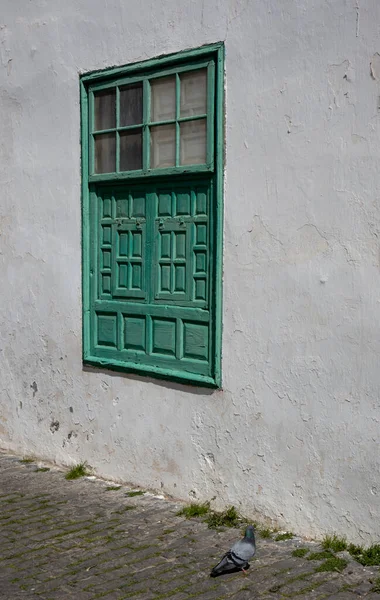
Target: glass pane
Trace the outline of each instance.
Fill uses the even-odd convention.
[[[95,137],[95,173],[105,173],[114,172],[116,169],[116,146],[115,133],[103,134]]]
[[[170,120],[175,119],[175,76],[168,77],[151,80],[151,122]]]
[[[142,83],[134,84],[120,89],[120,121],[119,126],[122,127],[142,123],[143,118],[142,95]]]
[[[95,130],[101,130],[113,128],[116,126],[116,96],[115,89],[104,91],[94,94],[95,112]]]
[[[150,129],[151,140],[150,153],[150,160],[151,168],[164,167],[175,165],[175,124],[171,125],[155,126]]]
[[[201,164],[206,162],[206,118],[194,121],[188,121],[180,124],[180,159],[181,165]]]
[[[123,171],[142,169],[142,129],[136,131],[120,132],[120,170]]]
[[[207,110],[207,73],[206,69],[204,69],[182,74],[180,77],[180,116],[183,117],[206,114]]]

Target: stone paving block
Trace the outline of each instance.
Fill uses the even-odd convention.
[[[319,544],[296,539],[278,542],[257,536],[257,554],[246,577],[241,572],[210,579],[210,571],[224,553],[241,535],[241,530],[231,529],[212,530],[200,519],[188,520],[176,514],[181,507],[179,503],[145,494],[133,497],[127,497],[128,486],[123,486],[116,492],[106,492],[107,483],[96,479],[65,480],[63,473],[57,469],[46,472],[37,472],[35,464],[22,464],[18,459],[0,453],[0,600],[69,600],[73,597],[77,600],[192,600],[234,600],[273,599],[286,600],[291,597],[309,600],[333,599],[350,600],[357,598],[380,600],[380,595],[372,592],[373,582],[379,575],[379,568],[364,568],[347,556],[342,557],[350,561],[344,573],[314,573],[320,562],[292,557],[293,549],[304,547],[320,550]]]

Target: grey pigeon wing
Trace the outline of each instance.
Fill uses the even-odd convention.
[[[237,542],[231,547],[231,552],[236,556],[241,559],[243,563],[247,562],[254,556],[255,552],[255,545],[251,542],[244,538],[244,539]]]
[[[221,560],[212,570],[211,575],[215,576],[222,573],[227,572],[234,569],[238,566],[235,561],[231,559],[231,556],[230,551],[223,556]]]

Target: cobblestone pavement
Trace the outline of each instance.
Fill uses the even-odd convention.
[[[131,497],[127,495],[130,488],[123,486],[116,490],[107,482],[85,478],[67,482],[62,471],[53,469],[46,471],[38,467],[39,462],[24,464],[17,458],[0,454],[0,599],[5,600],[35,599],[52,600],[60,599],[95,600],[101,598],[108,600],[159,600],[169,598],[173,600],[248,600],[256,598],[293,598],[351,600],[359,598],[380,599],[380,595],[371,591],[379,574],[376,567],[366,568],[344,556],[349,562],[343,572],[317,572],[322,560],[307,560],[309,554],[320,549],[319,545],[296,538],[289,540],[257,539],[257,556],[252,562],[247,576],[240,572],[213,579],[209,577],[210,570],[233,541],[240,537],[241,531],[234,529],[212,530],[200,519],[187,520],[175,515],[182,505],[147,493]],[[293,557],[294,550],[302,547],[310,550],[304,557]]]

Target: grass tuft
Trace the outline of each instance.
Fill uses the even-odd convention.
[[[20,460],[20,463],[26,464],[30,464],[36,461],[34,460],[36,459],[34,459],[30,457],[25,457]]]
[[[272,531],[268,528],[263,528],[258,531],[260,536],[264,539],[268,539],[271,538]]]
[[[334,556],[330,550],[323,550],[325,551],[311,553],[307,558],[307,560],[319,560],[328,559]]]
[[[206,502],[201,504],[196,503],[192,503],[189,505],[184,507],[175,514],[178,516],[183,516],[187,519],[203,516],[209,512],[210,508],[210,503]]]
[[[50,471],[50,468],[46,467],[38,467],[35,472],[46,472]]]
[[[292,556],[295,557],[301,557],[299,558],[305,557],[309,550],[308,548],[297,548],[292,552]]]
[[[130,491],[126,493],[127,498],[128,497],[132,497],[144,495],[145,492],[142,490],[137,490],[135,491]]]
[[[372,586],[371,592],[376,593],[380,593],[380,577],[378,577],[373,583],[373,588]]]
[[[365,549],[361,547],[350,544],[348,548],[349,553],[361,564],[364,566],[373,566],[380,565],[380,544],[375,544]]]
[[[122,486],[107,486],[106,489],[106,491],[116,491],[122,488],[120,487]]]
[[[320,565],[316,568],[315,572],[341,572],[345,569],[348,564],[346,560],[336,557],[331,557],[326,560]]]
[[[322,543],[322,547],[326,550],[331,550],[334,552],[338,552],[343,551],[347,549],[347,543],[346,539],[342,537],[342,538],[339,537],[335,534],[331,535],[326,535]]]
[[[286,533],[282,533],[278,534],[275,538],[275,541],[282,541],[291,539],[295,536],[293,534],[289,532],[284,532]]]
[[[222,512],[217,512],[213,511],[209,513],[205,519],[207,523],[209,528],[228,527],[237,527],[242,524],[242,519],[239,515],[234,506],[232,506]]]
[[[72,480],[89,475],[89,471],[87,469],[86,462],[84,462],[72,467],[66,474],[65,477],[68,480]]]

